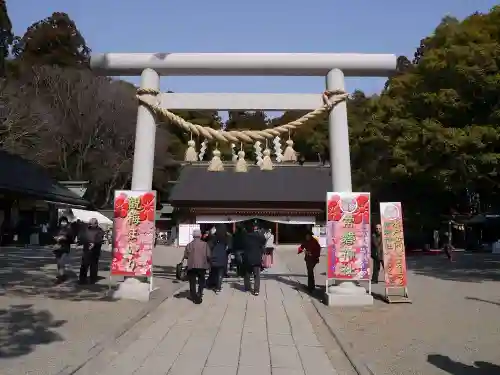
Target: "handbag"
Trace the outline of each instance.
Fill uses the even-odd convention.
[[[272,259],[270,254],[264,254],[262,258],[262,267],[266,269],[270,268],[272,264]]]
[[[182,261],[181,263],[176,264],[176,279],[178,280],[185,281],[187,278],[187,267],[183,265]]]

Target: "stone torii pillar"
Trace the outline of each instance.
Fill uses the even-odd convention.
[[[133,167],[131,190],[148,191],[152,189],[155,151],[156,122],[154,114],[147,108],[143,105],[139,105],[137,117],[137,123],[135,139]],[[141,76],[141,88],[146,88],[160,90],[160,77],[155,70],[147,68],[142,71]]]
[[[91,66],[94,71],[103,75],[118,76],[141,76],[141,88],[159,90],[159,77],[163,75],[168,76],[317,76],[326,77],[326,89],[331,90],[345,89],[345,76],[369,77],[386,77],[396,70],[397,57],[393,54],[372,54],[294,53],[106,53],[91,55]],[[268,111],[313,110],[322,106],[321,94],[260,94],[210,93],[198,94],[164,93],[156,97],[163,107],[172,110],[259,110]],[[346,102],[337,105],[329,114],[329,136],[332,191],[345,192],[352,192],[350,152]],[[153,176],[155,136],[156,127],[154,117],[147,108],[141,105],[138,111],[132,182],[132,190],[150,190]]]

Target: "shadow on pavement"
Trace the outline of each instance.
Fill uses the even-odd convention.
[[[270,273],[272,274],[267,274],[268,278],[274,279],[280,282],[290,286],[296,290],[306,294],[311,297],[316,299],[322,303],[324,303],[325,297],[325,285],[316,285],[315,289],[312,293],[308,291],[306,284],[299,281],[294,278],[298,277],[306,279],[307,276],[304,274],[274,274]]]
[[[69,272],[70,280],[60,285],[54,285],[56,274],[55,258],[50,248],[25,248],[5,247],[0,249],[0,296],[10,295],[19,297],[42,296],[49,298],[77,301],[85,300],[90,301],[109,301],[113,300],[108,296],[108,286],[107,282],[90,285],[81,286],[76,283],[77,275],[73,272]],[[109,251],[103,251],[100,259],[99,270],[104,271],[110,267],[111,255]],[[80,251],[72,248],[71,263],[76,269],[80,263]]]
[[[430,256],[408,257],[407,262],[408,268],[415,274],[446,280],[462,282],[475,282],[479,283],[485,281],[500,281],[500,256],[491,254],[455,253],[455,262],[450,262],[446,257]]]
[[[32,305],[12,305],[5,309],[0,309],[0,358],[8,358],[20,356],[28,354],[34,350],[36,346],[64,340],[60,335],[52,330],[61,326],[67,322],[64,320],[54,320],[53,315],[46,310],[34,310]]]
[[[496,375],[500,374],[500,366],[491,363],[480,361],[474,362],[474,365],[469,365],[459,362],[453,360],[447,356],[436,354],[428,355],[428,362],[438,368],[452,375]]]
[[[243,282],[239,282],[233,281],[234,282],[230,282],[230,287],[241,292],[245,292],[245,288]]]
[[[154,265],[153,268],[154,277],[156,278],[160,278],[172,280],[176,281],[176,267],[174,266],[164,266]]]
[[[287,285],[291,287],[295,290],[305,293],[323,303],[325,292],[325,285],[316,285],[316,289],[313,293],[309,293],[305,284],[295,280],[294,277],[304,277],[304,274],[273,274],[271,269],[265,273],[261,273],[261,280],[267,280],[265,279],[275,280],[279,282]],[[232,288],[244,292],[243,281],[239,282],[234,281],[230,283]]]
[[[467,297],[464,298],[467,300],[475,301],[480,302],[482,302],[495,305],[500,306],[500,301],[492,301],[479,298],[467,296]]]
[[[181,299],[188,299],[190,298],[190,294],[189,290],[185,290],[174,294],[174,298]]]

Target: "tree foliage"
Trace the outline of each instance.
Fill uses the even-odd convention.
[[[90,49],[86,44],[85,39],[77,28],[75,24],[66,13],[53,13],[50,17],[35,23],[28,28],[24,35],[20,38],[16,38],[12,50],[13,54],[16,58],[29,65],[56,65],[64,67],[87,67],[89,62]]]
[[[356,190],[370,191],[376,200],[403,201],[407,216],[429,223],[450,210],[467,211],[470,207],[468,196],[472,192],[479,193],[484,206],[500,206],[500,178],[497,171],[500,160],[500,6],[484,14],[476,13],[461,21],[446,16],[432,34],[421,41],[411,61],[405,56],[398,57],[398,70],[389,78],[381,94],[369,96],[360,91],[353,92],[347,101],[354,186]],[[86,68],[90,51],[75,24],[65,13],[55,13],[50,17],[32,25],[21,38],[15,40],[12,51],[22,68],[20,74],[3,82],[5,89],[0,92],[0,141],[2,147],[35,160],[49,168],[55,177],[62,179],[84,179],[92,182],[88,197],[100,205],[109,204],[112,189],[126,187],[130,178],[137,105],[134,99],[135,87],[128,83],[95,76]],[[286,123],[304,114],[299,112],[287,112],[277,118],[269,119],[264,112],[231,111],[225,124],[215,111],[177,111],[178,115],[192,122],[218,129],[261,129]],[[161,190],[166,190],[173,173],[171,166],[174,160],[182,159],[190,135],[172,124],[162,123],[158,125],[155,184]],[[296,150],[309,161],[329,160],[328,120],[325,116],[291,134]],[[0,7],[0,31],[12,29],[5,8]],[[3,32],[0,41],[7,46],[12,40],[12,35]],[[230,158],[230,148],[226,145],[219,145],[225,159]],[[247,160],[255,158],[252,145],[246,145]]]
[[[8,81],[5,89],[0,97],[0,105],[5,111],[0,114],[0,140],[2,148],[33,160],[47,168],[55,178],[62,180],[89,181],[88,197],[99,207],[110,203],[114,190],[126,188],[129,184],[132,167],[137,106],[134,96],[135,91],[134,87],[122,81],[113,81],[106,77],[97,77],[87,70],[74,69],[46,66],[34,66],[29,73],[25,71],[21,79]],[[173,158],[168,151],[168,132],[161,128],[157,131],[155,185],[166,189],[169,178],[168,167]]]
[[[29,28],[23,37],[16,39],[13,48],[17,73],[1,81],[2,89],[0,93],[0,144],[2,148],[36,162],[47,168],[54,178],[62,180],[81,180],[91,182],[85,196],[98,207],[110,205],[114,190],[128,188],[131,178],[137,112],[136,87],[127,82],[94,75],[86,66],[90,51],[73,21],[64,13],[54,13],[51,17],[36,23]],[[167,190],[173,175],[173,158],[171,150],[176,151],[176,137],[171,136],[166,128],[161,126],[157,129],[154,186],[159,190]]]
[[[12,24],[9,15],[8,16],[6,1],[4,0],[0,0],[0,77],[5,77],[5,66],[6,60],[9,54],[10,47],[13,42],[14,36],[12,30]]]
[[[388,189],[387,183],[393,184],[390,190],[394,198],[398,196],[422,210],[444,212],[452,207],[462,210],[467,209],[464,191],[474,191],[480,193],[485,206],[497,206],[499,202],[496,195],[500,181],[497,170],[500,159],[500,132],[498,127],[500,111],[500,8],[496,7],[486,14],[475,13],[461,22],[451,17],[444,18],[433,34],[422,41],[412,64],[389,80],[386,90],[374,101],[372,118],[366,123],[361,141],[384,156],[371,172],[374,182],[377,176],[383,176],[386,183],[378,186]],[[425,208],[420,203],[431,194],[437,198]]]

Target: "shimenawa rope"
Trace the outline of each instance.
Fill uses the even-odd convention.
[[[137,91],[137,98],[139,102],[147,107],[157,115],[165,118],[187,131],[203,137],[209,140],[214,140],[222,142],[243,142],[252,143],[256,141],[262,141],[266,139],[270,139],[300,127],[305,124],[310,120],[328,112],[339,103],[347,100],[348,94],[341,90],[335,91],[325,91],[322,95],[323,105],[297,119],[286,124],[263,130],[241,130],[223,131],[200,125],[189,122],[177,115],[164,108],[152,102],[151,96],[156,96],[161,93],[158,90],[145,88],[139,88]]]

